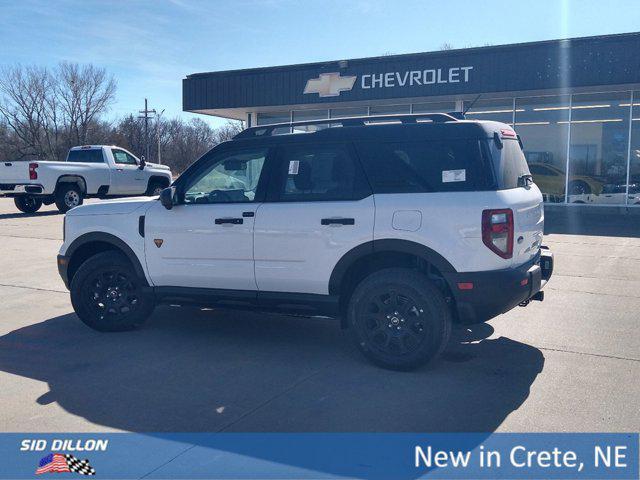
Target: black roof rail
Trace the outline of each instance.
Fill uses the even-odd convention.
[[[375,123],[387,121],[399,121],[403,124],[413,124],[422,119],[428,119],[435,123],[455,122],[459,119],[449,113],[420,113],[418,114],[411,114],[385,115],[358,117],[346,117],[305,121],[282,123],[263,125],[247,128],[233,137],[235,139],[259,137],[272,136],[277,129],[287,128],[291,131],[296,127],[303,126],[339,124],[341,126],[364,126],[370,123]]]

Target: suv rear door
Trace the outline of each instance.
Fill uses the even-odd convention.
[[[328,294],[329,281],[333,268],[343,255],[356,246],[373,240],[373,230],[375,207],[371,191],[352,147],[348,142],[324,143],[310,141],[281,145],[278,150],[277,161],[273,170],[266,202],[257,210],[255,228],[255,270],[258,290],[269,292],[292,292],[318,294]]]

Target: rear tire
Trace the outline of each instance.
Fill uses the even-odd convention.
[[[129,260],[121,254],[116,252],[103,252],[91,257],[83,263],[73,277],[70,288],[72,305],[80,320],[93,329],[103,332],[125,331],[134,329],[143,324],[152,313],[156,305],[152,294],[145,290],[145,282],[138,277]]]
[[[67,184],[63,183],[58,185],[55,195],[55,202],[56,206],[61,213],[65,213],[75,207],[83,204],[83,195],[82,191],[78,185],[73,183],[69,183]]]
[[[41,208],[43,203],[41,199],[31,196],[19,196],[14,198],[14,202],[16,206],[21,212],[29,214],[35,213],[37,211]]]
[[[408,370],[416,368],[433,360],[444,350],[450,338],[452,321],[450,309],[442,294],[428,278],[419,272],[407,269],[393,268],[378,271],[370,275],[360,282],[351,296],[347,310],[347,318],[351,338],[362,353],[372,362],[382,367],[397,370]]]

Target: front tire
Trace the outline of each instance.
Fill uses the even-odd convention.
[[[162,182],[158,181],[152,181],[151,183],[150,181],[146,194],[148,196],[159,196],[162,191],[166,188],[166,184]]]
[[[70,288],[72,305],[80,320],[93,329],[103,332],[125,331],[134,329],[142,325],[151,314],[155,306],[154,297],[145,288],[144,282],[136,274],[129,260],[121,254],[116,252],[104,252],[95,255],[83,263],[73,277]]]
[[[569,182],[569,195],[584,195],[592,193],[591,188],[587,183],[581,180],[577,180]]]
[[[16,206],[21,212],[29,214],[35,213],[37,211],[41,208],[43,203],[41,199],[31,196],[19,196],[14,198],[14,202]]]
[[[55,202],[56,206],[61,213],[65,213],[75,207],[83,204],[83,194],[79,186],[76,184],[71,183],[67,184],[61,183],[58,187],[55,194]]]
[[[408,370],[416,368],[433,360],[442,352],[448,343],[451,332],[451,312],[441,292],[422,273],[408,269],[392,268],[378,271],[370,275],[358,284],[349,302],[347,313],[350,336],[358,348],[370,361],[382,367],[397,370]]]

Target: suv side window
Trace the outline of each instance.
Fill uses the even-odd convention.
[[[278,178],[279,182],[277,199],[281,201],[297,202],[304,201],[340,201],[361,199],[371,194],[368,184],[359,164],[352,154],[348,144],[309,144],[282,145],[280,151],[280,162]]]
[[[184,191],[184,204],[239,203],[254,202],[259,181],[265,162],[268,150],[264,148],[222,153],[187,181]]]
[[[358,150],[375,193],[412,193],[489,190],[493,183],[490,163],[484,153],[480,139],[451,139],[438,141],[367,142],[358,144]]]
[[[112,153],[116,164],[133,165],[137,165],[136,159],[125,151],[116,149],[112,149]]]

